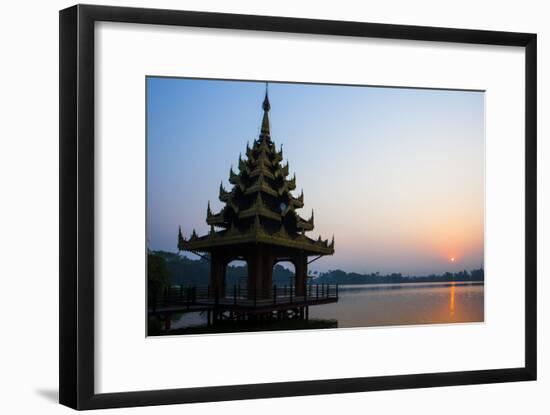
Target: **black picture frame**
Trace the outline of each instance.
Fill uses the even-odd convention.
[[[76,409],[90,409],[277,397],[488,383],[535,380],[537,376],[537,314],[536,188],[537,60],[537,34],[337,21],[167,10],[81,5],[77,5],[60,11],[60,216],[59,398],[60,403]],[[101,21],[314,34],[511,46],[525,47],[525,366],[487,370],[286,382],[96,394],[94,390],[94,108],[94,24]]]

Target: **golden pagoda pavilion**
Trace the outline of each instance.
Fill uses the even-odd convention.
[[[279,151],[271,139],[269,114],[270,106],[267,86],[263,106],[263,116],[259,138],[254,141],[252,147],[247,144],[245,158],[239,157],[237,174],[231,167],[229,174],[229,181],[232,187],[228,192],[221,183],[219,190],[219,199],[225,206],[217,213],[212,212],[209,201],[206,214],[206,221],[211,230],[206,235],[198,236],[194,229],[189,239],[184,238],[180,227],[178,235],[178,250],[196,253],[202,256],[207,253],[211,262],[210,273],[210,289],[220,297],[225,297],[225,274],[227,265],[234,260],[245,260],[248,266],[247,291],[261,297],[269,297],[272,284],[272,274],[274,265],[281,261],[290,261],[295,267],[294,289],[296,297],[306,294],[308,258],[334,254],[334,235],[330,243],[319,236],[316,240],[305,235],[314,229],[314,220],[313,211],[308,219],[303,218],[297,211],[304,206],[304,197],[303,190],[298,198],[292,194],[296,187],[296,175],[289,179],[289,163],[283,164],[282,146]]]

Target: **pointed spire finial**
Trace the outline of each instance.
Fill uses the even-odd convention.
[[[264,111],[261,130],[261,134],[266,136],[269,137],[270,133],[270,126],[268,113],[270,110],[270,104],[268,94],[268,84],[266,81],[266,86],[265,97],[263,102],[262,107]]]
[[[270,110],[270,105],[268,93],[268,83],[266,82],[265,96],[264,99],[262,106],[262,107],[266,113],[267,112]]]

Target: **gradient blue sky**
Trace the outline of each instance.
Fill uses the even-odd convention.
[[[284,149],[284,159],[289,161],[291,175],[296,171],[297,191],[304,189],[305,205],[301,216],[308,217],[314,208],[316,227],[308,236],[316,238],[320,233],[324,239],[336,236],[335,256],[322,258],[311,265],[313,270],[341,269],[358,272],[400,272],[407,275],[478,268],[483,262],[484,196],[484,92],[271,83],[269,87],[272,140]],[[265,83],[259,82],[223,81],[148,77],[147,82],[147,219],[149,248],[176,251],[177,231],[179,224],[187,237],[194,227],[200,235],[207,232],[206,209],[209,199],[215,212],[223,206],[217,199],[220,181],[229,190],[228,176],[231,164],[236,169],[239,153],[244,153],[247,141],[251,143],[259,134]]]

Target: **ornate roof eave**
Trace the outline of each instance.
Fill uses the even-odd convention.
[[[227,202],[230,200],[232,193],[225,190],[222,183],[220,183],[219,194],[219,200],[222,202]]]
[[[296,177],[294,174],[294,177],[290,180],[285,180],[278,192],[279,195],[283,195],[285,192],[289,192],[296,189]]]
[[[294,174],[293,178],[290,180],[285,181],[285,184],[286,182],[289,189],[290,190],[294,190],[296,187],[296,175]]]
[[[269,170],[265,165],[262,165],[257,167],[249,173],[250,177],[254,177],[258,176],[263,175],[272,179],[275,179],[275,177]]]
[[[256,159],[255,160],[253,149],[248,146],[248,142],[247,144],[246,153],[247,158],[250,163],[255,163]]]
[[[247,165],[245,161],[242,159],[241,154],[239,154],[238,167],[240,172],[245,172],[248,174],[250,174],[250,169]]]
[[[234,202],[233,197],[233,191],[231,192],[227,192],[222,188],[224,187],[220,185],[220,195],[219,197],[220,201],[224,202],[227,204],[226,205],[219,214],[223,214],[225,210],[228,206],[230,208],[237,214],[239,213],[239,209],[238,205]],[[207,210],[207,219],[209,215],[208,211]]]
[[[186,242],[186,241],[182,234],[181,230],[181,226],[179,226],[178,233],[178,242],[177,247],[178,245],[178,250],[182,250],[184,248],[182,248]]]
[[[281,215],[274,212],[265,207],[257,208],[253,207],[244,211],[238,214],[239,219],[242,219],[250,217],[257,216],[256,215],[271,219],[279,222],[282,220]]]
[[[238,187],[242,191],[246,190],[245,189],[245,187],[243,183],[242,182],[241,177],[234,172],[232,168],[230,168],[230,173],[229,182],[234,185]]]
[[[314,229],[314,225],[309,223],[305,221],[300,221],[302,220],[298,221],[296,225],[298,229],[301,229],[306,231],[310,231]]]
[[[296,215],[297,224],[297,228],[302,229],[308,231],[310,231],[314,229],[314,214],[313,209],[310,218],[307,220],[304,219],[297,214]]]
[[[240,219],[255,216],[260,216],[272,219],[279,222],[282,220],[281,214],[278,212],[274,212],[265,206],[261,195],[258,191],[256,199],[251,207],[241,212],[238,216]]]
[[[269,159],[268,154],[266,151],[262,151],[255,157],[251,163],[252,164],[254,168],[252,170],[256,168],[260,168],[265,169],[272,167],[271,161]]]
[[[206,221],[208,225],[218,225],[216,226],[226,225],[226,223],[223,215],[223,211],[219,213],[214,215],[208,215]]]
[[[289,205],[290,205],[295,209],[303,208],[304,204],[304,197],[303,190],[298,198],[291,196],[290,194],[290,200]]]
[[[213,234],[209,234],[194,240],[184,241],[180,249],[186,251],[209,252],[219,247],[230,245],[253,243],[259,243],[301,250],[307,255],[332,255],[335,249],[329,245],[327,240],[314,240],[303,235],[296,238],[282,237],[274,235],[270,235],[265,232],[257,232],[252,229],[243,233],[238,232],[232,235],[227,234],[228,231],[217,232]]]
[[[258,182],[258,181],[244,191],[245,194],[251,194],[256,192],[260,192],[260,191],[273,196],[276,197],[278,196],[278,193],[270,187],[267,183],[263,182]]]
[[[280,162],[283,160],[282,154],[282,150],[279,152],[275,152],[274,158],[272,162],[272,165],[275,166]]]
[[[280,167],[276,170],[275,175],[276,177],[280,177],[285,178],[289,173],[289,163],[287,162],[284,166]]]

